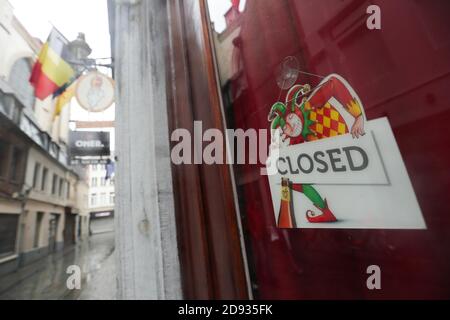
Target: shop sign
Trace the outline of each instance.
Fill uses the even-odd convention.
[[[316,89],[311,91],[308,86],[295,86],[288,92],[285,102],[275,102],[269,115],[272,128],[272,141],[271,150],[267,163],[268,177],[276,223],[279,228],[331,228],[360,229],[426,229],[422,214],[388,119],[382,118],[370,121],[366,120],[363,106],[358,96],[345,79],[337,75],[330,75],[321,82]]]
[[[95,218],[99,218],[108,217],[112,215],[112,212],[111,211],[108,211],[104,212],[97,212],[93,213],[93,215]]]
[[[78,81],[75,94],[77,100],[81,107],[90,112],[102,112],[111,106],[114,101],[114,83],[111,78],[97,71],[92,71],[82,76]]]
[[[110,136],[109,132],[89,131],[70,131],[69,140],[70,154],[72,158],[78,157],[95,156],[99,157],[102,156],[110,156]]]
[[[76,159],[70,159],[70,165],[99,165],[97,164],[105,165],[108,163],[108,159],[94,158],[78,158]]]

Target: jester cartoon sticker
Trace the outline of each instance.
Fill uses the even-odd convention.
[[[380,119],[368,122],[365,115],[363,105],[357,94],[344,78],[336,74],[331,74],[323,79],[313,91],[309,84],[295,84],[289,89],[283,102],[277,101],[272,105],[268,117],[271,126],[272,138],[268,163],[276,168],[276,174],[268,175],[277,227],[282,228],[401,228],[421,229],[426,227],[407,173],[387,119]],[[399,204],[398,199],[402,199],[405,203]],[[398,193],[397,200],[393,194]]]

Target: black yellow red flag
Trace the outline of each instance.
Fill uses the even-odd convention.
[[[30,82],[35,89],[35,96],[42,100],[53,94],[71,80],[75,76],[75,72],[67,61],[69,56],[68,47],[68,41],[57,29],[53,28],[48,38],[47,42],[43,45],[38,58],[34,65],[30,79]]]

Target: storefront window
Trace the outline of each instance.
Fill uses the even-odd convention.
[[[16,239],[18,220],[19,216],[15,214],[0,214],[0,259],[15,253]]]
[[[364,299],[383,298],[450,298],[450,235],[450,217],[446,202],[450,189],[450,140],[450,74],[449,1],[378,1],[374,8],[368,1],[254,0],[240,1],[214,0],[208,2],[215,58],[227,127],[233,129],[267,129],[267,142],[272,146],[274,137],[282,138],[277,146],[301,152],[292,163],[284,161],[282,171],[290,171],[290,178],[274,182],[260,171],[266,164],[233,165],[252,283],[257,298],[271,299],[350,298]],[[372,273],[381,275],[381,286],[370,287]],[[369,142],[376,157],[361,150],[364,140]],[[313,178],[306,175],[309,170],[319,170]],[[293,181],[301,173],[304,180]],[[362,174],[364,168],[370,168],[370,173]]]

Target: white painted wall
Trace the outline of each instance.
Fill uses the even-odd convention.
[[[0,59],[0,77],[7,79],[12,66],[17,59],[24,57],[33,57],[33,51],[24,39],[19,34],[15,28],[13,22],[14,21],[13,8],[7,0],[0,0],[0,46],[1,50]]]
[[[119,299],[178,299],[182,297],[175,221],[169,146],[166,87],[166,74],[164,49],[167,44],[166,23],[166,0],[143,1],[133,0],[115,0],[115,48],[113,48],[115,58],[116,100],[116,152],[118,159],[116,171],[116,240]]]

